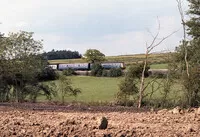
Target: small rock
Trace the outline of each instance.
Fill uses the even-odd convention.
[[[178,106],[172,110],[172,113],[175,114],[180,114],[181,108]]]
[[[187,128],[187,131],[190,132],[194,132],[195,131],[192,126],[193,125],[189,125]]]
[[[152,113],[155,111],[153,107],[150,109],[151,114]]]
[[[167,109],[163,109],[161,110],[160,110],[156,113],[160,114],[168,112],[168,110]]]
[[[196,114],[200,115],[200,107],[196,110]]]
[[[107,118],[103,117],[99,120],[99,129],[106,129],[108,125],[108,121]]]

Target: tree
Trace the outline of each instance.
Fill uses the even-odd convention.
[[[189,2],[189,6],[188,15],[190,15],[190,19],[186,22],[186,24],[188,28],[187,31],[188,29],[188,33],[191,37],[192,36],[193,39],[197,39],[200,40],[200,25],[199,27],[200,23],[199,21],[200,15],[200,1],[198,0],[188,0]]]
[[[93,63],[98,63],[104,61],[105,61],[105,55],[98,50],[94,49],[88,49],[84,55],[84,56],[88,62]]]
[[[199,75],[200,57],[200,21],[199,23],[200,15],[200,2],[197,0],[188,0],[189,4],[189,9],[187,13],[190,17],[189,20],[185,21],[184,16],[182,9],[182,4],[180,0],[177,0],[178,4],[179,11],[181,15],[181,17],[184,33],[184,37],[180,45],[176,48],[177,50],[177,54],[176,58],[178,66],[182,73],[180,74],[181,76],[181,81],[183,88],[184,93],[184,97],[182,101],[184,104],[191,107],[199,105],[200,99],[200,94],[199,96],[200,90],[199,91],[200,83]],[[187,39],[187,33],[190,37],[190,39]]]
[[[41,55],[42,45],[42,41],[38,41],[34,40],[33,35],[33,34],[34,33],[30,32],[21,31],[17,33],[9,33],[8,37],[4,37],[3,40],[3,44],[1,44],[0,61],[0,80],[3,85],[1,85],[7,92],[6,94],[11,96],[6,98],[9,99],[13,98],[18,102],[22,102],[27,97],[31,94],[36,93],[36,92],[32,92],[31,90],[26,90],[31,87],[33,88],[36,87],[38,88],[37,93],[43,91],[47,96],[51,95],[50,90],[44,87],[47,87],[39,83],[39,81],[37,77],[39,73],[41,73],[44,68],[46,67],[47,63],[47,61],[43,59]],[[12,88],[13,87],[14,87],[12,93],[10,93]]]
[[[134,98],[137,93],[138,93],[138,89],[137,84],[138,84],[139,76],[140,72],[138,71],[139,65],[135,66],[131,65],[133,66],[130,66],[125,74],[125,78],[120,82],[119,86],[119,90],[120,90],[117,94],[117,100],[121,103],[127,105],[128,102],[133,101],[134,101],[135,98]],[[132,97],[132,101],[131,99]]]
[[[167,36],[160,39],[158,38],[160,33],[160,23],[158,19],[158,28],[157,32],[155,36],[151,33],[149,34],[151,34],[153,39],[152,40],[150,44],[148,45],[146,42],[146,49],[144,63],[141,76],[141,80],[139,90],[138,108],[141,108],[142,103],[144,95],[144,92],[146,88],[145,85],[145,72],[146,68],[148,65],[148,58],[154,48],[158,47],[159,45],[172,35],[178,31],[175,31],[173,32]]]
[[[92,66],[91,71],[91,75],[94,76],[101,77],[103,72],[103,66],[102,68],[101,64],[97,63],[94,63]]]
[[[181,49],[184,50],[184,58],[186,69],[187,75],[189,78],[190,73],[189,75],[189,70],[188,55],[188,51],[187,47],[188,43],[186,39],[186,25],[184,13],[182,8],[182,4],[181,0],[177,0],[179,13],[180,13],[181,20],[183,29],[183,37]]]
[[[79,54],[80,53],[76,51],[64,50],[56,50],[55,52],[54,48],[52,51],[43,53],[44,58],[45,56],[48,60],[63,59],[72,59],[81,58],[82,56],[83,55]]]
[[[63,75],[62,74],[59,78],[59,91],[61,92],[62,102],[63,104],[65,101],[65,97],[68,96],[77,96],[80,92],[81,94],[81,90],[77,88],[74,89],[71,84],[72,84],[70,79]]]

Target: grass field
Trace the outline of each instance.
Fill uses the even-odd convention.
[[[149,67],[152,69],[167,69],[168,68],[168,64],[166,63],[162,63],[164,64],[153,64]]]
[[[69,78],[71,79],[73,87],[81,89],[81,94],[80,94],[76,97],[66,97],[66,101],[73,101],[90,102],[108,102],[114,100],[115,96],[118,91],[118,85],[122,79],[122,77],[118,78],[107,78],[99,77],[81,76],[70,76]],[[61,100],[61,97],[58,92],[58,96],[52,100],[59,101]],[[44,99],[44,97],[40,97],[39,96],[38,101],[43,101]],[[57,85],[59,81],[57,80],[55,82]]]
[[[73,84],[73,87],[82,89],[80,90],[83,92],[76,97],[66,97],[66,101],[71,101],[86,102],[110,102],[115,100],[115,96],[118,91],[119,91],[118,86],[118,85],[123,78],[124,77],[116,78],[107,78],[99,77],[81,76],[70,76],[72,77],[68,77],[72,80]],[[180,93],[181,86],[178,84],[174,84],[172,88],[171,94],[170,92],[169,94],[169,98],[171,99],[178,100],[178,96],[180,96],[181,92]],[[152,99],[156,99],[161,97],[163,95],[162,92],[163,88],[161,88],[161,89],[152,94],[152,98]],[[158,83],[157,85],[156,82],[154,86],[150,86],[147,88],[147,92],[150,93],[152,90],[152,88],[156,89],[158,87]],[[58,96],[52,100],[58,101],[61,101],[61,97],[58,93]],[[43,101],[44,99],[44,97],[40,97],[38,101]],[[145,80],[150,81],[152,80],[152,78],[148,78]],[[160,82],[164,79],[159,79],[159,83]],[[54,81],[57,83],[58,85],[58,81]],[[149,97],[150,97],[151,94],[149,94]]]
[[[118,85],[120,81],[123,78],[110,78],[96,77],[78,76],[72,76],[71,79],[73,83],[73,87],[80,88],[82,91],[82,93],[76,97],[76,101],[91,102],[106,101],[110,101],[114,99],[115,95],[118,91]]]

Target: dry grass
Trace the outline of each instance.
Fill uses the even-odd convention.
[[[145,55],[143,54],[138,54],[134,55],[130,55],[114,56],[107,56],[106,59],[108,62],[124,62],[126,66],[127,65],[138,63],[142,63],[144,61]],[[162,62],[166,62],[168,53],[162,53],[160,54],[151,54],[149,57],[149,62],[153,64],[162,63]],[[61,60],[49,60],[50,65],[51,64],[68,63],[83,63],[87,61],[83,59],[63,59]]]

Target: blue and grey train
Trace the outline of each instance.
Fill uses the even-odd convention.
[[[68,69],[79,70],[91,70],[93,64],[91,63],[76,63],[72,64],[58,64],[50,65],[48,66],[55,70],[64,70]],[[101,65],[104,69],[119,68],[124,69],[125,67],[124,63],[122,62],[103,62],[105,63],[101,63]]]

